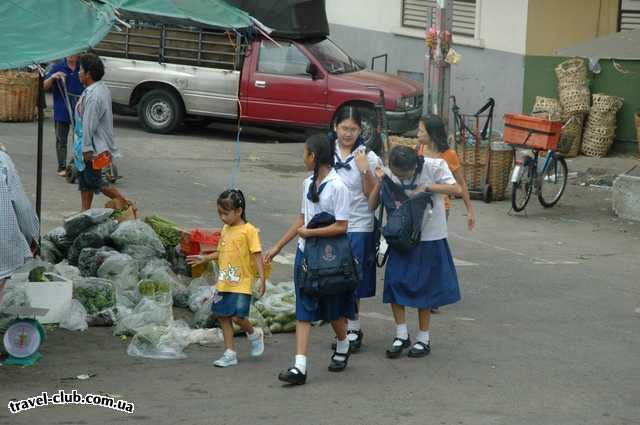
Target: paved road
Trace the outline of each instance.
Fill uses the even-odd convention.
[[[549,211],[532,202],[527,216],[510,216],[508,203],[478,204],[479,228],[472,233],[465,230],[461,204],[456,203],[450,226],[450,242],[457,261],[464,299],[459,304],[444,308],[432,321],[432,356],[420,360],[383,358],[394,331],[389,311],[379,297],[363,302],[364,351],[352,357],[348,370],[340,375],[326,371],[332,334],[327,326],[313,330],[308,386],[282,389],[275,375],[292,361],[293,335],[271,337],[262,360],[250,361],[244,341],[239,341],[241,366],[226,370],[215,369],[209,364],[220,348],[189,347],[186,361],[158,361],[127,357],[126,344],[111,335],[110,329],[92,328],[84,334],[58,330],[50,334],[42,350],[45,359],[36,367],[22,369],[0,365],[0,404],[48,391],[77,388],[81,392],[111,392],[136,403],[135,413],[129,416],[104,409],[72,406],[37,409],[14,416],[0,409],[0,424],[186,423],[191,424],[397,424],[581,424],[606,425],[640,424],[640,317],[633,313],[640,303],[640,227],[615,219],[609,212],[610,192],[572,185],[560,205]],[[115,132],[126,156],[117,163],[125,177],[118,185],[138,203],[143,214],[160,213],[188,226],[217,224],[214,202],[219,192],[228,186],[235,156],[234,133],[212,129],[155,137],[139,130],[133,119],[120,118]],[[236,182],[249,196],[248,218],[262,229],[264,245],[271,245],[286,228],[298,208],[303,169],[300,143],[270,143],[279,136],[261,137],[244,132],[241,148],[242,161]],[[47,122],[44,199],[44,228],[51,228],[79,207],[79,193],[55,175],[53,129]],[[0,124],[0,141],[8,147],[31,194],[34,189],[34,124]],[[291,267],[280,265],[274,271],[274,280],[291,280]],[[63,379],[90,371],[98,375],[84,382]],[[416,324],[412,314],[409,330],[415,334]]]

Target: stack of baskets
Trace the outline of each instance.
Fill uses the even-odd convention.
[[[5,122],[9,121],[18,122],[32,121],[35,117],[36,112],[38,85],[38,74],[27,72],[5,71],[7,72],[0,72],[0,121]]]
[[[591,97],[589,85],[587,68],[584,59],[574,58],[566,61],[558,65],[555,70],[558,81],[558,89],[560,96],[561,118],[564,123],[571,121],[563,131],[561,137],[558,149],[559,152],[570,158],[575,157],[580,153],[585,116],[589,113]]]
[[[607,154],[614,141],[616,126],[616,114],[622,107],[624,102],[623,98],[601,94],[594,94],[591,110],[586,123],[581,151],[584,155],[596,157],[601,157]]]

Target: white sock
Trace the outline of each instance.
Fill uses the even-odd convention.
[[[254,327],[254,330],[252,334],[247,333],[247,336],[250,341],[253,341],[259,339],[260,334],[258,332]]]
[[[429,344],[430,338],[430,332],[428,331],[423,331],[419,330],[417,334],[416,339],[417,342],[421,342],[427,345]]]
[[[224,354],[227,355],[234,357],[238,356],[237,355],[237,354],[234,350],[228,349],[226,349]]]
[[[407,324],[405,323],[403,324],[398,324],[396,327],[396,337],[405,340],[408,338],[408,331]]]
[[[339,361],[344,361],[346,358],[346,356],[342,356],[339,354],[344,354],[346,355],[349,351],[350,345],[349,340],[350,339],[346,338],[343,340],[336,340],[336,353],[339,355],[335,355],[334,358]]]
[[[361,325],[359,320],[348,320],[348,330],[358,331],[361,330]]]
[[[302,374],[306,374],[307,359],[306,356],[302,355],[296,355],[295,358],[295,366]],[[292,372],[296,373],[295,370]]]

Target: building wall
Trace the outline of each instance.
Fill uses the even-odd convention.
[[[474,39],[454,37],[454,47],[462,56],[462,62],[452,67],[452,93],[465,113],[475,112],[490,96],[496,99],[495,123],[498,128],[502,127],[502,115],[507,112],[521,112],[524,77],[524,59],[528,0],[479,0],[478,38]],[[423,81],[425,70],[425,57],[424,30],[401,27],[402,0],[327,0],[326,4],[332,39],[352,56],[361,60],[371,67],[371,57],[385,53],[389,55],[388,72],[405,76]],[[383,61],[378,61],[375,70],[383,71]]]
[[[606,35],[617,31],[617,23],[619,0],[529,0],[526,41],[526,55],[552,56],[557,49],[570,47],[597,37]]]

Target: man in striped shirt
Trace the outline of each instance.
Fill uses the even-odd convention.
[[[23,265],[32,255],[31,246],[37,243],[39,232],[39,221],[33,208],[23,189],[22,185],[14,164],[2,145],[0,143],[0,303],[3,296],[5,282],[13,272]]]

